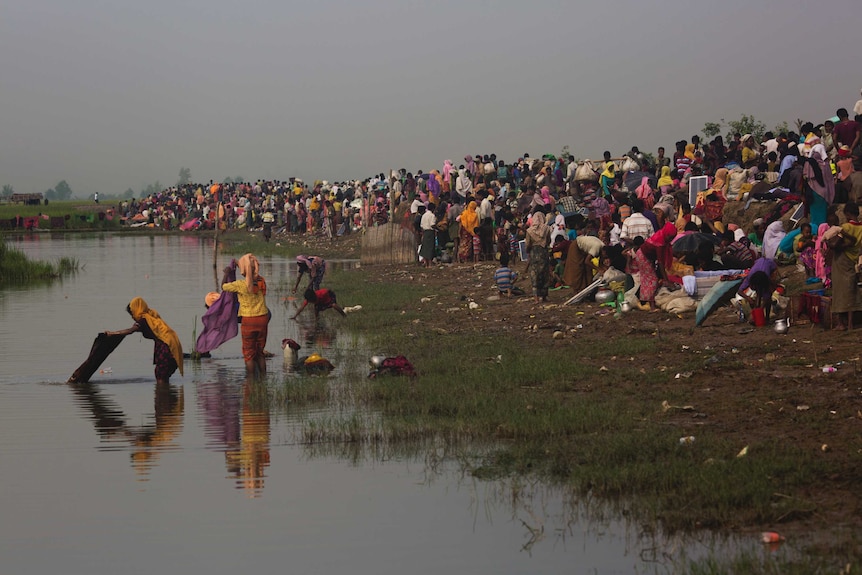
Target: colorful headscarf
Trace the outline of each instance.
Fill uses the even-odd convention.
[[[161,318],[157,311],[149,307],[145,300],[139,297],[135,297],[129,304],[129,309],[133,319],[137,322],[145,320],[153,334],[161,341],[168,345],[172,356],[175,360],[181,375],[183,375],[183,355],[181,343],[176,333]]]
[[[475,164],[472,156],[468,155],[466,155],[464,159],[465,159],[466,164],[465,165],[466,169],[471,175],[475,175]]]
[[[218,292],[208,292],[205,297],[205,305],[208,307],[212,306],[215,302],[219,299],[220,295]]]
[[[647,200],[653,196],[653,191],[649,183],[649,177],[645,176],[641,179],[641,183],[636,189],[636,193],[638,198],[642,200]]]
[[[669,166],[663,166],[661,170],[661,175],[657,182],[657,186],[660,188],[666,186],[673,186],[673,181],[670,175],[671,174],[671,170]]]
[[[460,220],[461,227],[465,229],[471,235],[475,235],[475,230],[479,223],[477,209],[477,204],[475,201],[471,201],[461,215]]]
[[[451,183],[451,172],[453,169],[453,165],[451,160],[445,160],[443,170],[443,181],[447,183]]]
[[[610,178],[612,181],[615,177],[614,173],[615,169],[615,164],[612,162],[607,162],[604,170],[601,174],[602,177]]]
[[[252,253],[247,253],[240,258],[237,263],[237,266],[241,274],[245,277],[247,288],[250,293],[257,293],[258,289],[256,285],[256,281],[259,276],[259,263],[256,257]]]
[[[684,156],[690,160],[694,160],[695,158],[695,144],[691,143],[690,143],[685,146]]]

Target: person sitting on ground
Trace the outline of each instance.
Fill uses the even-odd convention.
[[[334,309],[343,316],[347,316],[345,312],[337,302],[335,292],[329,289],[314,290],[308,287],[304,293],[304,300],[297,312],[293,315],[291,319],[295,319],[309,304],[313,304],[316,320],[320,312],[331,308]]]
[[[813,237],[811,225],[807,223],[800,225],[800,233],[794,240],[793,246],[794,252],[798,262],[802,264],[805,270],[807,279],[815,276],[815,238]]]
[[[509,267],[509,254],[503,251],[500,256],[500,266],[495,272],[494,279],[500,294],[509,297],[513,295],[524,295],[524,291],[514,285],[518,278],[518,274]]]
[[[733,231],[727,230],[722,234],[721,248],[720,246],[719,255],[726,269],[742,270],[750,268],[756,259],[756,254],[750,247],[747,238],[735,239],[735,235]]]
[[[696,254],[696,264],[694,264],[697,270],[704,271],[716,271],[726,269],[728,268],[724,263],[720,262],[715,259],[715,245],[709,240],[704,240],[698,244]]]

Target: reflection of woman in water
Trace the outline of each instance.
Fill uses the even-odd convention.
[[[182,432],[184,411],[183,387],[178,388],[165,382],[155,384],[154,406],[155,412],[152,422],[136,427],[127,425],[125,413],[102,394],[100,386],[88,383],[78,384],[70,386],[77,397],[79,404],[90,412],[95,428],[104,441],[113,443],[118,439],[126,439],[132,448],[131,458],[133,467],[142,476],[146,475],[153,466],[160,452],[173,446],[173,440]]]
[[[250,497],[258,497],[264,486],[265,469],[270,463],[270,420],[268,398],[265,384],[249,379],[243,385],[243,401],[240,426],[239,441],[226,445],[225,457],[228,470],[237,478],[237,489],[243,488]]]
[[[156,382],[167,384],[171,375],[178,369],[183,375],[183,355],[181,343],[176,333],[161,318],[157,311],[149,307],[141,297],[135,297],[127,307],[127,311],[135,321],[134,325],[127,329],[114,332],[105,331],[106,336],[119,335],[127,335],[139,331],[144,338],[154,340],[154,355],[153,360]]]

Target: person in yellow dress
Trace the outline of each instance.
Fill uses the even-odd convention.
[[[265,279],[259,274],[259,262],[253,254],[249,253],[242,256],[237,262],[237,266],[244,279],[222,284],[223,291],[236,293],[239,301],[239,315],[241,319],[241,328],[242,350],[247,375],[259,377],[266,373],[265,351],[270,315],[265,299],[267,288]]]

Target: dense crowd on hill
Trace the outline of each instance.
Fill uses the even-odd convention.
[[[309,185],[300,180],[194,184],[170,188],[142,199],[123,202],[117,208],[126,225],[148,225],[180,229],[240,228],[279,234],[313,234],[334,237],[392,221],[416,231],[420,263],[528,259],[534,298],[541,301],[554,286],[565,285],[577,290],[588,286],[598,273],[620,278],[641,307],[653,307],[658,289],[684,286],[683,278],[696,272],[743,271],[753,266],[758,258],[803,262],[811,277],[835,286],[827,263],[826,230],[858,225],[852,213],[846,216],[834,206],[848,204],[851,210],[862,200],[862,182],[859,114],[853,120],[842,107],[834,120],[801,123],[798,133],[734,134],[705,141],[696,136],[677,142],[671,155],[660,147],[655,155],[642,153],[636,146],[617,158],[607,151],[597,163],[568,157],[524,155],[510,162],[489,154],[467,155],[457,162],[446,160],[439,169],[409,171],[403,168],[361,180],[340,182],[316,181]],[[774,203],[774,209],[745,229],[725,216],[725,204],[733,201]],[[793,219],[796,229],[786,229],[787,212],[803,205]],[[858,255],[858,246],[843,250],[849,260]],[[843,297],[836,297],[835,310],[844,312]],[[855,228],[841,231],[844,238],[855,235]]]

